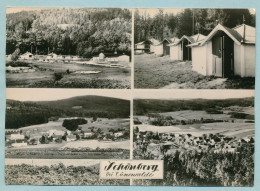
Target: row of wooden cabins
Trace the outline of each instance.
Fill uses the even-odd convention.
[[[203,75],[211,75],[221,77],[229,77],[233,76],[248,77],[255,77],[255,28],[249,25],[243,24],[233,28],[229,28],[219,24],[206,36],[199,34],[189,36],[183,35],[180,39],[174,38],[169,39],[167,38],[160,42],[154,39],[151,39],[135,44],[135,53],[150,52],[156,55],[161,56],[169,55],[171,60],[188,60],[192,61],[192,69]]]

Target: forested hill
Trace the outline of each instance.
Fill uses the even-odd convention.
[[[59,100],[55,101],[44,101],[34,102],[40,105],[46,106],[58,109],[69,110],[70,110],[75,106],[81,106],[82,108],[76,110],[84,112],[99,112],[112,113],[116,113],[125,117],[129,117],[130,113],[130,101],[116,98],[99,96],[78,96],[72,98]]]
[[[94,117],[117,118],[128,118],[130,115],[130,101],[121,99],[107,97],[97,96],[80,96],[67,99],[52,101],[23,102],[14,100],[7,100],[6,123],[6,129],[15,129],[26,126],[38,124],[47,123],[51,117]]]
[[[236,26],[244,23],[251,26],[255,26],[255,14],[251,14],[248,9],[186,9],[182,12],[175,14],[167,13],[160,9],[158,14],[153,17],[150,16],[148,11],[147,14],[142,14],[137,10],[135,13],[134,39],[135,43],[141,42],[150,38],[154,38],[161,41],[165,38],[170,38],[177,37],[179,38],[184,35],[190,36],[194,33],[195,34],[200,33],[204,35],[208,35],[215,26],[219,23],[227,27],[232,28]],[[192,25],[193,21],[193,15],[194,17],[194,31]]]
[[[130,54],[131,42],[131,13],[128,9],[110,8],[52,8],[39,11],[24,11],[16,13],[7,14],[6,26],[7,34],[7,39],[6,54],[10,54],[14,52],[17,45],[22,53],[32,50],[32,53],[47,54],[48,50],[57,54],[68,55],[77,55],[85,57],[90,57],[103,51],[106,53],[112,53],[116,51],[119,54]]]
[[[202,110],[206,111],[210,109],[219,109],[232,106],[239,106],[243,107],[254,106],[254,99],[255,98],[251,97],[250,98],[228,99],[211,100],[209,99],[202,99],[180,100],[170,100],[148,99],[138,99],[134,100],[134,115],[144,115],[150,113],[172,112],[176,111],[187,110],[193,110],[197,111]]]

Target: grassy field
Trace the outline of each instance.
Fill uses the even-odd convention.
[[[121,185],[128,185],[130,184],[129,180],[109,180],[99,179],[99,165],[87,166],[66,166],[62,163],[53,165],[49,166],[34,166],[26,164],[16,165],[5,165],[5,183],[9,185]]]
[[[158,57],[152,54],[145,54],[141,55],[135,55],[134,83],[135,88],[146,88],[157,89],[161,88],[172,89],[191,89],[195,88],[202,89],[241,89],[254,89],[255,79],[253,78],[244,78],[236,77],[231,79],[227,79],[219,78],[211,76],[204,76],[192,70],[192,66],[190,61],[186,62],[180,61],[171,61],[169,57],[170,56]]]
[[[115,129],[121,128],[130,129],[130,123],[129,119],[112,119],[102,118],[98,118],[98,120],[92,123],[91,122],[92,118],[85,118],[88,122],[87,124],[83,125],[78,125],[85,131],[89,131],[91,130],[87,128],[92,127],[99,128],[104,132],[108,132],[109,128],[117,130]],[[47,123],[44,124],[34,125],[29,126],[20,128],[20,130],[27,131],[29,131],[31,135],[41,135],[41,133],[46,132],[50,130],[60,130],[64,131],[67,129],[66,128],[62,126],[64,119],[71,119],[69,118],[59,118],[59,120],[55,121],[51,121]]]
[[[92,150],[88,148],[64,148],[66,149],[60,148],[33,148],[13,149],[6,149],[5,154],[5,158],[7,159],[11,159],[15,158],[24,159],[30,158],[31,159],[129,159],[129,145],[128,149],[112,148],[100,149],[96,149]]]
[[[144,132],[147,131],[151,131],[161,133],[168,133],[187,134],[191,134],[194,136],[201,136],[204,134],[210,134],[210,133],[214,134],[219,133],[223,135],[230,136],[234,136],[243,138],[244,137],[253,136],[253,138],[255,133],[254,130],[254,123],[234,123],[226,122],[224,123],[215,123],[195,124],[185,125],[167,126],[163,126],[143,125],[136,125],[139,129],[139,130]]]
[[[126,66],[126,68],[114,68],[98,66],[88,65],[84,65],[73,63],[67,63],[59,62],[49,63],[36,61],[32,61],[30,64],[30,66],[37,70],[36,71],[27,73],[6,73],[6,83],[7,87],[18,88],[34,87],[43,88],[57,88],[55,87],[64,88],[119,88],[123,89],[130,88],[130,66],[123,63],[118,63]],[[97,74],[85,74],[73,73],[75,71],[101,71]],[[58,81],[55,80],[54,73],[62,73],[63,78]],[[71,73],[67,73],[67,70],[71,72]]]

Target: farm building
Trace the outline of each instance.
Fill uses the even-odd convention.
[[[231,29],[220,24],[218,24],[204,40],[189,45],[192,49],[192,66],[194,70],[201,74],[206,75],[212,75],[222,77],[240,76],[241,77],[255,77],[255,28],[244,24]]]
[[[27,52],[25,53],[21,55],[20,54],[20,59],[27,60],[33,59],[33,54],[29,52]]]
[[[182,38],[168,45],[170,50],[170,58],[173,60],[191,60],[192,58],[192,52],[190,47],[187,47],[187,45],[195,43],[204,39],[205,37],[205,36],[201,34],[197,34],[189,37],[185,35],[181,37]]]

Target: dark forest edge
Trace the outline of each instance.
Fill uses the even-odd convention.
[[[110,118],[108,119],[117,118],[128,118],[130,114],[130,102],[127,100],[98,96],[82,96],[78,97],[75,97],[68,99],[53,101],[31,102],[24,102],[12,100],[7,100],[6,123],[6,129],[16,129],[27,126],[45,123],[48,123],[53,117],[57,118],[62,117],[81,117]],[[77,109],[72,109],[76,106],[80,106],[83,108]]]

